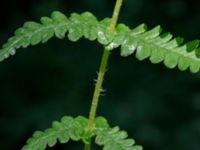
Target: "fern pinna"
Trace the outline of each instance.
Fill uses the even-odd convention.
[[[101,44],[106,45],[108,49],[112,50],[117,47],[121,46],[121,56],[128,56],[132,54],[136,51],[136,59],[143,60],[149,58],[152,63],[159,63],[163,61],[165,65],[169,68],[173,68],[177,66],[181,70],[185,70],[188,68],[194,73],[199,71],[200,67],[200,59],[198,58],[200,51],[199,44],[199,40],[195,40],[182,45],[184,39],[179,37],[173,39],[171,34],[167,33],[161,34],[162,28],[158,26],[148,31],[146,25],[142,24],[135,28],[131,29],[123,24],[119,24],[116,28],[116,33],[111,32],[108,28],[110,24],[111,19],[107,18],[99,22],[94,15],[88,12],[80,14],[74,13],[68,18],[60,12],[56,11],[52,13],[51,18],[47,17],[41,17],[41,23],[31,22],[26,22],[23,27],[15,31],[15,36],[11,37],[6,44],[5,43],[0,51],[0,59],[1,61],[8,57],[15,54],[15,50],[21,47],[25,48],[30,45],[35,45],[39,43],[44,43],[46,42],[55,35],[57,38],[61,39],[67,36],[70,41],[76,41],[83,37],[90,40],[96,40]]]
[[[47,146],[52,147],[56,144],[57,140],[61,143],[65,143],[69,141],[70,139],[74,141],[78,141],[81,140],[85,143],[87,144],[89,139],[90,139],[95,136],[95,143],[103,147],[104,150],[142,150],[141,146],[134,145],[135,143],[133,139],[127,139],[127,133],[124,131],[120,131],[118,127],[111,128],[107,122],[107,120],[102,117],[97,117],[95,120],[95,124],[92,130],[90,131],[84,130],[87,126],[88,119],[84,117],[80,116],[76,118],[73,118],[69,116],[66,116],[61,119],[61,122],[56,121],[52,123],[52,128],[47,129],[43,132],[40,131],[36,131],[33,135],[33,137],[28,140],[26,145],[21,149],[24,150],[42,150],[46,148]]]
[[[81,116],[74,118],[67,116],[62,118],[60,122],[56,121],[52,123],[52,128],[47,129],[43,132],[37,130],[33,135],[33,137],[28,140],[26,145],[21,150],[43,150],[48,146],[53,147],[58,141],[61,143],[67,143],[70,139],[74,141],[82,141],[85,145],[85,150],[90,150],[91,139],[95,137],[95,143],[100,146],[103,146],[103,150],[142,150],[142,147],[135,145],[134,139],[128,139],[128,134],[124,131],[120,131],[118,127],[111,128],[104,117],[95,117],[99,97],[106,68],[109,52],[120,46],[121,48],[121,56],[125,57],[135,53],[138,60],[143,60],[147,58],[154,64],[162,62],[169,68],[174,68],[177,66],[182,71],[188,69],[194,73],[199,71],[200,67],[200,61],[199,54],[200,56],[199,40],[196,40],[183,44],[183,39],[179,37],[175,38],[169,33],[160,34],[162,30],[160,26],[158,26],[148,31],[146,25],[142,24],[132,29],[123,24],[116,24],[121,6],[123,0],[117,0],[112,19],[106,18],[100,21],[90,12],[85,12],[81,14],[73,13],[68,19],[65,15],[58,11],[54,11],[50,17],[41,17],[41,23],[31,22],[26,22],[23,27],[20,28],[16,31],[14,36],[10,38],[0,51],[0,60],[2,61],[10,55],[14,55],[16,50],[22,47],[25,48],[31,45],[35,45],[40,43],[44,43],[54,36],[60,39],[65,38],[66,35],[69,40],[74,42],[83,37],[92,41],[96,40],[105,48],[96,85],[89,119]]]

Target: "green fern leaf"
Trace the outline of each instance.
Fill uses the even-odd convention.
[[[104,117],[96,117],[95,120],[95,125],[93,129],[95,133],[95,130],[103,130],[109,128],[109,125],[107,121]]]
[[[67,143],[70,139],[74,141],[78,141],[81,140],[85,143],[88,143],[90,138],[91,139],[94,135],[95,137],[95,131],[99,131],[107,129],[109,126],[107,122],[107,120],[102,117],[97,117],[95,120],[95,126],[94,126],[92,131],[87,131],[86,129],[88,121],[85,117],[79,116],[75,119],[69,116],[66,116],[62,118],[60,122],[56,121],[55,120],[52,124],[52,128],[47,129],[43,132],[39,131],[34,132],[33,137],[32,136],[29,140],[28,138],[27,144],[21,149],[24,150],[44,150],[47,146],[52,147],[59,141],[61,143]]]
[[[26,22],[23,27],[16,30],[15,32],[15,36],[11,37],[6,44],[4,44],[2,49],[0,51],[0,61],[1,61],[6,58],[10,56],[8,55],[13,55],[15,54],[15,50],[21,47],[25,48],[26,47],[30,45],[35,45],[41,42],[44,43],[54,36],[54,33],[59,39],[64,38],[67,31],[68,25],[69,24],[67,18],[61,13],[57,11],[56,11],[52,13],[51,18],[46,17],[42,17],[41,20],[41,24],[34,22]]]
[[[0,51],[0,61],[1,61],[8,57],[15,54],[15,50],[21,47],[25,48],[30,45],[35,45],[41,42],[44,43],[46,42],[55,35],[57,38],[61,39],[65,37],[68,31],[68,38],[72,41],[76,41],[83,37],[90,40],[96,40],[96,38],[101,45],[106,45],[109,50],[111,50],[121,45],[121,56],[128,56],[132,54],[136,51],[136,59],[143,60],[149,58],[152,63],[156,64],[162,62],[169,68],[175,68],[177,65],[181,72],[189,68],[194,73],[199,71],[200,67],[200,54],[199,39],[185,44],[183,44],[183,38],[176,38],[172,39],[173,36],[169,33],[161,34],[162,28],[158,26],[148,31],[147,30],[147,26],[143,24],[133,29],[130,28],[123,24],[119,24],[116,29],[116,33],[112,33],[109,29],[110,24],[111,20],[108,18],[98,21],[94,15],[88,12],[80,14],[74,13],[68,18],[63,14],[57,11],[52,13],[51,18],[47,17],[41,17],[41,23],[31,22],[26,22],[23,27],[19,29],[15,32],[15,36],[11,37],[6,44],[5,43]]]
[[[105,45],[112,41],[114,34],[109,31],[109,25],[111,21],[111,20],[107,18],[99,22],[94,15],[88,12],[81,13],[83,14],[72,13],[69,19],[69,32],[68,36],[69,40],[74,41],[74,42],[78,40],[82,37],[84,36],[87,39],[91,40],[95,40],[97,39],[99,43]]]
[[[127,139],[128,135],[127,136],[127,132],[119,130],[119,127],[115,127],[113,128],[109,128],[104,130],[100,130],[96,131],[96,136],[97,134],[95,141],[98,145],[104,146],[103,149],[104,150],[142,150],[142,147],[140,146],[134,145],[135,143],[136,142],[132,139]]]
[[[26,145],[21,149],[24,150],[44,150],[47,146],[51,147],[55,145],[57,142],[58,139],[60,143],[65,143],[69,141],[71,138],[73,141],[77,141],[80,140],[82,135],[85,131],[84,132],[86,125],[87,127],[87,119],[83,117],[80,116],[74,119],[74,118],[66,116],[61,119],[61,122],[56,121],[52,123],[52,128],[47,129],[43,132],[39,131],[36,131],[33,135],[33,137],[28,140]]]
[[[119,24],[116,30],[117,34],[114,38],[113,42],[108,45],[108,47],[111,45],[115,45],[115,47],[121,46],[121,56],[125,56],[124,57],[128,56],[132,54],[136,51],[136,58],[140,60],[145,60],[143,59],[149,58],[151,62],[155,64],[159,63],[163,61],[165,65],[169,68],[173,68],[177,66],[182,71],[187,69],[188,68],[194,73],[199,71],[200,67],[200,59],[197,57],[200,51],[200,48],[198,48],[199,44],[199,40],[196,40],[182,45],[183,41],[183,38],[179,38],[172,39],[173,36],[169,33],[167,33],[160,35],[162,30],[160,26],[158,26],[148,31],[147,30],[147,26],[144,24],[139,25],[139,26],[132,30],[122,24]]]
[[[27,140],[27,144],[20,150],[44,150],[47,146],[52,147],[59,141],[61,143],[67,143],[70,139],[74,141],[77,141],[82,140],[85,144],[89,144],[90,139],[94,137],[96,137],[96,143],[99,145],[104,146],[103,150],[141,150],[143,149],[139,146],[134,146],[135,143],[133,139],[127,139],[127,133],[124,131],[119,131],[119,127],[111,128],[110,128],[108,123],[106,119],[102,117],[97,117],[95,120],[95,124],[91,131],[87,131],[88,120],[87,118],[80,116],[73,118],[69,116],[66,116],[62,118],[60,122],[56,121],[55,120],[52,124],[52,128],[46,129],[44,132],[40,131],[36,131],[31,138]]]
[[[41,23],[31,22],[26,22],[23,26],[23,27],[16,30],[15,35],[9,39],[7,43],[3,45],[3,47],[0,51],[0,61],[4,60],[4,59],[9,57],[9,55],[14,55],[16,50],[17,49],[22,47],[25,48],[30,45],[35,45],[41,42],[41,43],[45,43],[46,42],[55,35],[56,37],[60,39],[64,38],[68,30],[68,36],[69,40],[74,41],[76,41],[83,37],[90,40],[96,40],[96,38],[100,44],[106,45],[111,42],[114,36],[114,35],[109,29],[109,25],[111,20],[107,18],[101,21],[98,21],[94,15],[88,12],[82,13],[83,14],[72,13],[69,19],[63,14],[57,11],[56,11],[52,13],[51,18],[47,17],[42,17],[41,19]]]

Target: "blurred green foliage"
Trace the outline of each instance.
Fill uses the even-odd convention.
[[[0,136],[1,140],[0,145],[0,149],[11,150],[20,149],[28,137],[30,137],[35,130],[41,130],[50,126],[51,120],[58,120],[64,115],[71,115],[76,116],[80,114],[87,117],[94,87],[94,81],[101,57],[102,47],[95,42],[89,42],[81,39],[78,43],[71,43],[65,39],[61,40],[53,39],[49,43],[19,50],[15,56],[0,63]],[[117,124],[129,132],[130,137],[135,138],[138,144],[143,145],[145,150],[200,150],[200,74],[191,74],[189,71],[181,72],[177,69],[173,70],[166,69],[162,64],[158,65],[152,65],[147,61],[139,62],[132,56],[125,58],[121,58],[117,49],[111,56],[104,86],[106,90],[105,95],[101,99],[98,111],[98,115],[105,115],[113,125]],[[189,40],[199,38],[200,28],[200,1],[196,0],[125,0],[119,22],[123,22],[132,27],[144,22],[151,27],[160,24],[164,29],[164,31],[171,31],[173,34],[182,36]],[[0,9],[2,23],[0,25],[0,46],[12,35],[14,30],[22,25],[24,21],[31,20],[38,21],[41,16],[48,15],[54,10],[59,10],[68,15],[73,12],[91,11],[100,19],[111,16],[115,0],[50,0],[39,0],[29,1],[21,0],[15,1],[8,0],[0,2]],[[80,149],[81,146],[71,142],[69,145],[58,145],[53,149]]]

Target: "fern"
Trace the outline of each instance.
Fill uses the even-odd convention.
[[[114,35],[108,29],[108,27],[110,23],[110,19],[105,19],[99,22],[97,20],[95,16],[88,12],[83,13],[80,15],[76,13],[71,14],[70,18],[68,19],[65,15],[60,12],[56,11],[54,11],[51,16],[51,18],[47,17],[42,17],[41,19],[41,23],[31,22],[26,22],[23,26],[23,27],[15,31],[15,36],[11,37],[6,44],[4,44],[2,49],[0,51],[0,61],[4,60],[4,59],[9,57],[9,55],[14,55],[16,50],[17,49],[22,47],[25,48],[29,46],[30,45],[35,45],[41,42],[41,43],[45,43],[46,42],[55,35],[56,37],[60,39],[64,38],[67,32],[68,31],[69,31],[68,36],[69,40],[73,41],[77,41],[79,39],[84,36],[86,38],[90,40],[93,40],[98,39],[99,43],[103,44],[107,44],[112,41]]]
[[[121,24],[116,28],[117,34],[114,38],[113,41],[108,47],[109,48],[121,46],[121,56],[125,56],[124,57],[128,56],[132,54],[136,51],[136,58],[140,60],[143,60],[150,57],[150,61],[155,64],[159,63],[163,61],[165,65],[169,68],[173,68],[177,66],[182,71],[188,69],[186,68],[190,68],[190,71],[194,73],[199,71],[200,67],[200,60],[198,57],[200,49],[199,47],[198,49],[199,44],[199,40],[195,40],[191,42],[181,45],[183,42],[183,38],[180,38],[180,37],[172,39],[173,36],[169,33],[165,33],[161,35],[162,30],[160,26],[158,26],[148,31],[147,30],[147,26],[144,24],[142,24],[132,30],[123,24]]]
[[[21,149],[24,150],[44,150],[47,146],[52,147],[57,143],[57,139],[60,143],[67,143],[70,139],[74,141],[78,141],[81,140],[85,143],[89,143],[90,138],[91,138],[95,135],[94,131],[101,131],[106,129],[110,127],[109,126],[106,119],[102,117],[97,117],[95,120],[95,125],[92,131],[88,131],[86,130],[88,119],[84,118],[86,117],[79,116],[75,118],[73,118],[69,116],[66,116],[62,118],[60,122],[56,121],[55,120],[52,124],[52,128],[46,129],[43,133],[42,131],[38,131],[34,132],[33,137],[27,140],[27,144]]]
[[[112,41],[114,34],[111,32],[110,32],[108,28],[111,21],[111,19],[107,18],[106,18],[99,22],[98,21],[94,15],[88,12],[85,12],[80,15],[76,13],[72,13],[70,18],[69,19],[69,31],[68,36],[69,40],[73,41],[77,41],[78,40],[82,37],[84,36],[87,39],[91,40],[95,40],[97,39],[99,43],[105,45]]]
[[[134,140],[128,138],[128,134],[124,131],[120,131],[119,127],[111,128],[106,119],[102,117],[98,117],[95,119],[99,98],[105,73],[110,51],[118,47],[121,47],[121,56],[126,57],[136,52],[136,58],[139,60],[143,60],[149,58],[152,63],[155,64],[162,62],[169,68],[174,68],[177,66],[181,71],[188,69],[194,73],[200,71],[200,53],[199,40],[195,40],[189,43],[183,44],[183,38],[175,38],[169,33],[161,34],[162,30],[160,26],[158,26],[148,31],[146,25],[142,24],[132,30],[124,24],[119,24],[116,26],[121,5],[123,0],[117,0],[112,19],[106,18],[99,22],[96,17],[89,12],[81,13],[83,14],[72,13],[70,17],[68,18],[63,14],[57,11],[52,12],[51,17],[42,17],[40,23],[32,22],[26,22],[22,27],[15,31],[14,36],[10,38],[6,44],[5,43],[0,51],[0,61],[1,61],[8,57],[15,54],[16,49],[23,47],[23,48],[40,43],[45,43],[54,36],[62,40],[66,35],[69,40],[74,42],[83,37],[92,41],[96,40],[105,47],[95,89],[89,119],[81,116],[74,118],[67,116],[62,118],[60,122],[56,121],[52,123],[52,128],[46,129],[44,132],[40,131],[36,131],[30,139],[28,139],[27,143],[21,150],[44,150],[47,146],[52,147],[59,141],[61,143],[66,143],[70,140],[77,141],[82,141],[85,145],[85,150],[90,150],[91,139],[94,138],[97,145],[103,146],[103,150],[142,150],[142,147],[136,145]]]
[[[61,143],[67,143],[70,139],[74,141],[78,141],[81,140],[85,143],[88,144],[90,139],[96,136],[96,143],[102,146],[104,146],[104,150],[113,150],[111,149],[117,150],[141,150],[141,146],[131,146],[134,144],[134,140],[130,139],[124,139],[127,138],[127,133],[124,131],[119,131],[119,127],[111,128],[110,128],[108,123],[106,119],[102,117],[97,117],[95,120],[95,124],[92,130],[90,131],[86,130],[88,120],[84,117],[80,116],[73,118],[69,116],[66,116],[61,119],[61,122],[55,121],[52,124],[52,128],[46,129],[44,132],[40,131],[36,131],[30,139],[28,139],[27,144],[21,149],[24,150],[44,150],[47,146],[52,147],[59,141]],[[112,149],[109,148],[113,147]]]
[[[109,128],[104,130],[98,131],[96,131],[96,136],[97,134],[95,141],[98,145],[102,145],[104,146],[103,150],[142,150],[142,147],[140,146],[135,146],[135,141],[132,139],[127,139],[128,135],[127,136],[127,132],[119,130],[119,127],[115,127],[113,128]]]
[[[56,121],[52,123],[52,128],[47,129],[43,132],[39,131],[37,131],[34,133],[32,138],[28,139],[27,144],[21,149],[24,150],[42,150],[46,148],[47,146],[52,147],[57,143],[57,139],[58,139],[60,143],[66,143],[71,139],[75,141],[79,141],[81,139],[84,132],[84,128],[86,127],[87,123],[87,119],[83,117],[80,116],[74,119],[74,118],[68,116],[61,118],[61,122]]]
[[[0,50],[0,61],[6,58],[10,55],[15,55],[15,50],[21,47],[25,48],[30,45],[35,45],[41,42],[44,43],[46,42],[55,35],[56,37],[60,39],[64,38],[68,30],[68,37],[70,41],[76,41],[83,37],[90,40],[94,40],[97,39],[100,44],[107,45],[107,48],[111,50],[121,45],[121,56],[128,56],[136,51],[136,56],[139,60],[143,60],[150,57],[150,61],[155,64],[164,61],[164,64],[169,68],[173,68],[177,66],[182,71],[188,68],[194,73],[199,71],[200,67],[200,59],[196,56],[199,56],[200,52],[199,44],[199,40],[197,40],[181,45],[183,42],[183,38],[176,38],[172,39],[173,36],[169,33],[161,34],[161,28],[159,25],[151,30],[147,31],[147,26],[143,24],[131,30],[131,29],[123,24],[119,24],[116,29],[116,33],[112,33],[109,29],[111,19],[107,18],[99,22],[94,15],[88,12],[82,13],[83,14],[72,13],[69,19],[63,14],[57,11],[52,13],[51,18],[47,17],[41,17],[41,24],[34,22],[26,22],[23,27],[19,29],[15,32],[15,36],[9,39],[7,43],[3,45],[3,49]]]
[[[46,17],[42,17],[41,20],[41,24],[34,22],[26,22],[23,27],[16,30],[15,32],[15,36],[11,37],[6,44],[4,44],[2,49],[0,51],[0,61],[1,61],[6,58],[10,56],[8,55],[13,55],[15,54],[15,50],[21,47],[25,48],[26,47],[30,45],[35,45],[41,42],[44,43],[54,36],[54,33],[58,38],[62,38],[64,37],[67,30],[68,22],[67,18],[62,14],[61,13],[56,11],[52,13],[51,18]]]

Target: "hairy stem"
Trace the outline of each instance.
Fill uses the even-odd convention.
[[[96,84],[94,93],[92,102],[90,112],[88,124],[88,128],[86,129],[91,130],[93,128],[94,122],[95,117],[98,104],[99,98],[100,93],[102,89],[102,85],[104,77],[104,75],[106,71],[107,64],[109,57],[110,51],[107,49],[105,49],[102,57],[100,68],[98,74],[98,76]]]
[[[90,111],[88,124],[87,129],[89,131],[93,128],[98,104],[99,100],[100,93],[102,90],[102,86],[107,65],[109,59],[110,51],[106,48],[104,48],[103,56],[102,56],[100,68],[98,74],[98,76],[94,92],[92,102]],[[118,20],[118,15],[119,17],[120,10],[123,0],[116,0],[116,2],[113,14],[112,19],[110,26],[110,31],[114,32],[115,30],[116,25]],[[90,144],[86,144],[84,150],[90,150]]]

